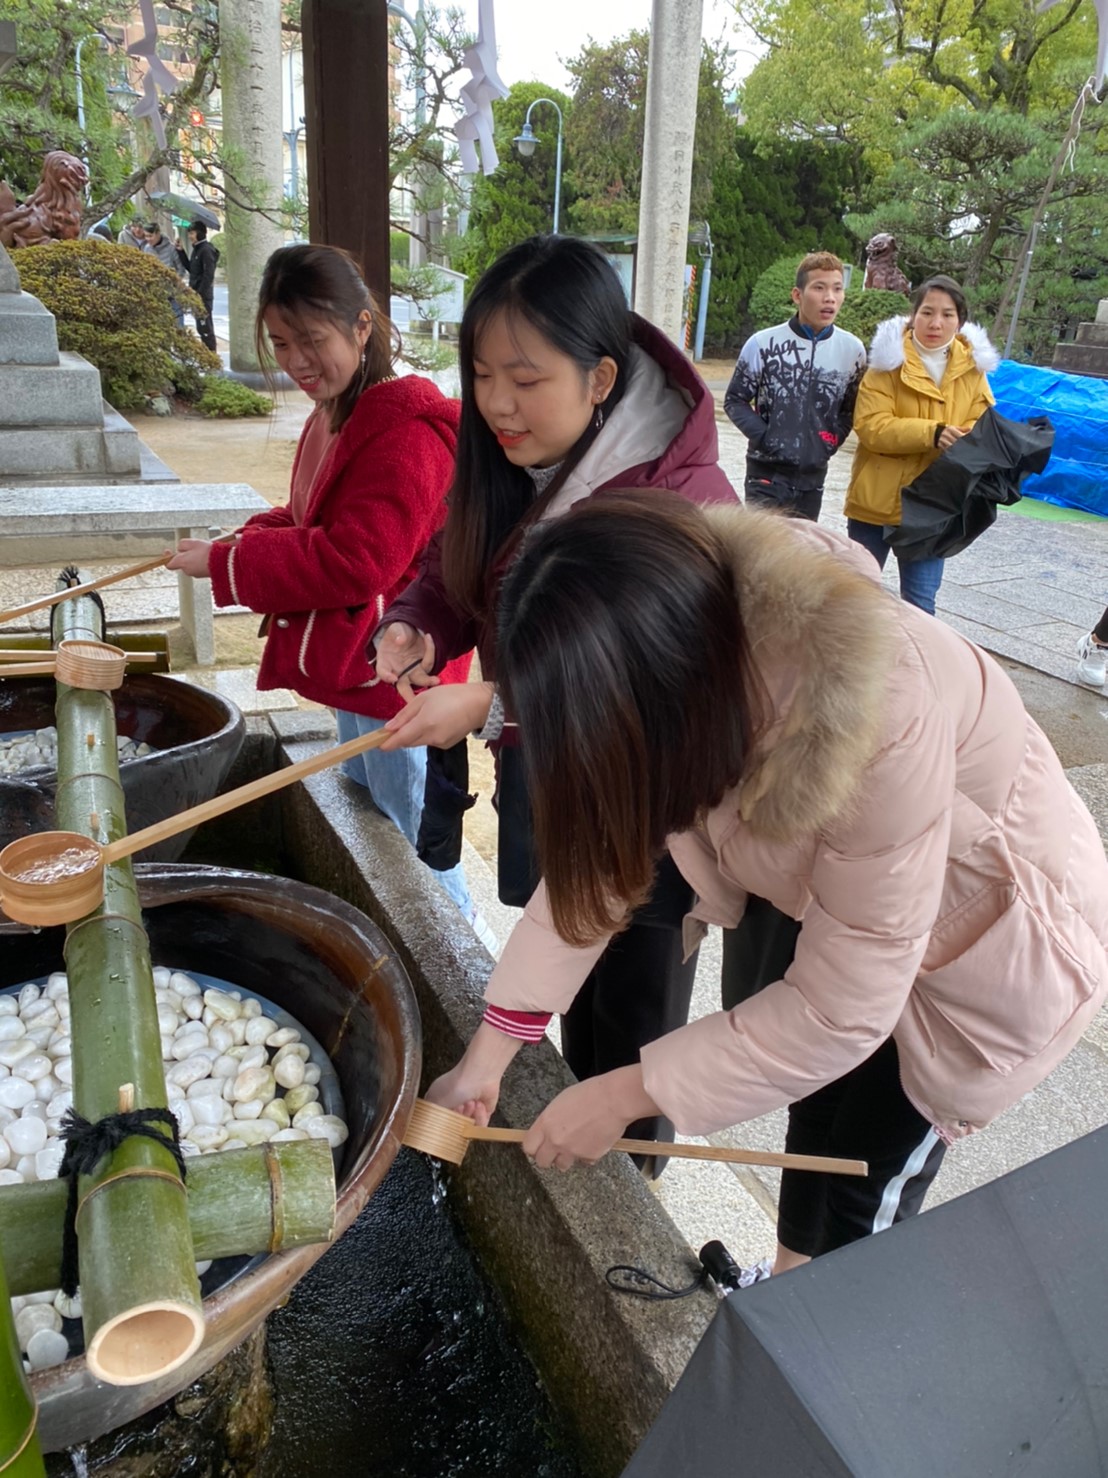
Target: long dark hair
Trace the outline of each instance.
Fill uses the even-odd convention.
[[[727,545],[700,508],[670,493],[635,491],[595,495],[534,530],[505,579],[498,604],[497,672],[506,705],[518,722],[535,828],[536,852],[558,934],[581,946],[622,925],[629,911],[646,898],[667,836],[688,829],[739,782],[765,707],[753,669]]]
[[[359,368],[348,387],[328,404],[331,432],[338,432],[349,417],[360,395],[368,388],[391,376],[402,343],[390,319],[366,284],[354,258],[343,249],[327,245],[299,244],[279,248],[267,261],[260,284],[255,325],[255,342],[258,358],[272,387],[275,364],[265,330],[264,313],[273,306],[295,325],[307,315],[321,318],[339,328],[351,343],[355,343],[354,327],[362,311],[370,312],[373,327]]]
[[[489,573],[503,544],[527,521],[538,517],[597,436],[593,421],[565,458],[555,479],[539,501],[527,472],[509,463],[476,405],[474,394],[474,362],[485,327],[498,312],[525,321],[587,374],[606,356],[615,360],[616,380],[603,406],[607,417],[622,398],[628,380],[631,344],[631,315],[616,273],[598,248],[574,237],[534,236],[504,253],[478,280],[463,315],[459,343],[462,402],[455,477],[443,542],[443,576],[451,602],[470,615],[486,618],[490,608]]]

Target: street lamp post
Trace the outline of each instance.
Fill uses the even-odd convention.
[[[533,101],[528,107],[521,134],[512,140],[522,157],[527,158],[533,156],[539,140],[532,130],[530,119],[533,108],[541,103],[545,103],[555,108],[558,118],[555,171],[555,188],[553,212],[553,233],[558,235],[561,185],[562,159],[563,119],[561,108],[552,98],[540,98]]]

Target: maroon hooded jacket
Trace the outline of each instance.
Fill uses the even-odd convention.
[[[446,518],[445,496],[453,476],[459,406],[425,378],[413,375],[381,383],[361,394],[314,480],[303,524],[297,526],[287,505],[258,515],[246,522],[237,545],[213,544],[210,575],[217,605],[241,604],[270,616],[257,687],[287,687],[316,702],[377,718],[389,719],[404,706],[394,687],[379,681],[365,654],[384,611],[412,579],[428,541]],[[442,673],[444,681],[465,681],[470,661],[468,651],[459,648]]]

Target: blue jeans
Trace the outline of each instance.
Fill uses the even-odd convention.
[[[371,750],[342,762],[340,768],[347,777],[369,791],[373,804],[396,826],[412,845],[416,845],[423,807],[427,767],[426,750],[420,747],[387,752]],[[462,865],[458,865],[446,871],[430,871],[469,922],[473,920],[476,910],[469,893]],[[384,726],[384,720],[336,709],[338,737],[340,743],[374,732]]]
[[[903,600],[930,614],[935,615],[935,599],[942,581],[945,562],[943,558],[932,557],[913,561],[903,560],[898,557],[900,593]],[[884,539],[882,525],[868,523],[850,518],[848,522],[848,535],[873,555],[883,570],[891,548]]]

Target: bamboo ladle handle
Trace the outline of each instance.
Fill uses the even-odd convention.
[[[861,1160],[734,1148],[684,1143],[620,1138],[612,1145],[614,1149],[636,1154],[775,1167],[786,1169],[864,1176],[868,1173],[867,1163]],[[521,1143],[527,1131],[493,1127],[479,1127],[474,1125],[466,1131],[468,1139],[509,1143]]]
[[[246,784],[104,846],[101,850],[101,859],[105,865],[124,859],[145,848],[277,791],[304,778],[378,746],[391,735],[383,728],[358,737]]]
[[[81,596],[146,572],[165,566],[173,556],[174,551],[170,551],[161,556],[136,563],[112,574],[101,576],[90,581],[55,592],[50,595],[34,599],[0,613],[0,624],[51,606],[72,598]],[[234,532],[218,536],[212,543],[228,542],[238,536]]]
[[[55,663],[52,658],[47,660],[0,664],[0,679],[13,676],[53,674],[55,670]]]

